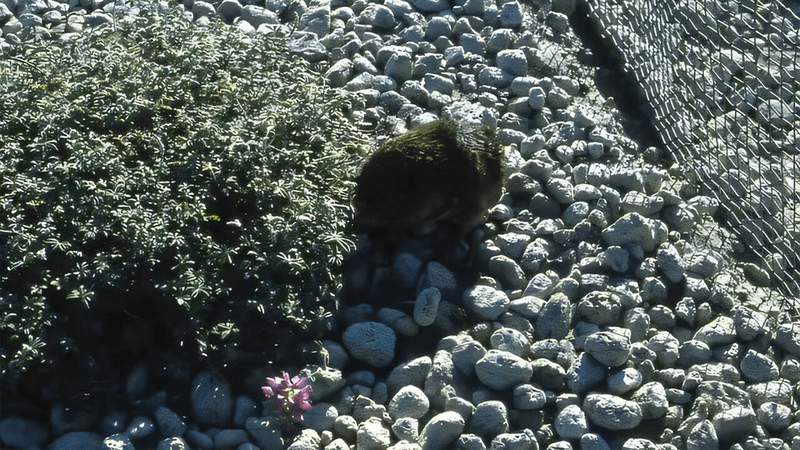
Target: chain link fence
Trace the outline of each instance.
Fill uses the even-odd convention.
[[[626,72],[632,74],[646,101],[645,109],[670,155],[702,188],[702,193],[719,200],[725,223],[760,261],[760,266],[769,273],[774,287],[797,307],[800,296],[800,181],[800,18],[800,4],[796,1],[718,0],[587,0],[591,20],[597,25],[603,38],[616,50]]]

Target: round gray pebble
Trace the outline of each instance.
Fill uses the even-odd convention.
[[[344,346],[353,358],[357,359],[373,367],[384,367],[390,364],[394,356],[394,351],[396,339],[396,335],[392,329],[385,325],[377,322],[363,322],[352,325],[345,330],[342,336]]]

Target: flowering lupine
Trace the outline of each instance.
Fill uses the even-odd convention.
[[[310,387],[306,378],[295,376],[290,379],[287,372],[282,371],[282,377],[266,377],[267,386],[263,386],[262,390],[268,400],[272,399],[272,403],[280,419],[288,423],[290,418],[296,421],[302,420],[302,414],[312,407],[309,401]]]

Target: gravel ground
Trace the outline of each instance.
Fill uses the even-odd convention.
[[[506,148],[507,191],[490,212],[483,238],[470,249],[462,246],[445,255],[431,253],[429,244],[436,230],[424,227],[390,252],[363,238],[346,274],[348,306],[335,320],[338,331],[322,342],[327,353],[327,366],[307,366],[302,373],[312,376],[311,410],[306,412],[299,435],[292,440],[260,407],[260,398],[235,394],[229,382],[210,372],[192,374],[189,406],[172,405],[168,394],[151,387],[147,365],[136,366],[124,387],[129,401],[87,428],[79,428],[64,407],[54,406],[49,424],[9,416],[0,420],[0,440],[5,448],[96,449],[451,449],[717,449],[800,449],[800,432],[794,391],[800,379],[800,328],[786,318],[774,293],[763,287],[767,274],[755,265],[733,261],[742,246],[711,218],[719,206],[711,198],[694,194],[678,167],[665,166],[659,148],[640,145],[649,138],[629,131],[643,122],[625,117],[601,91],[616,81],[598,56],[596,43],[584,44],[571,27],[587,25],[575,16],[575,1],[485,3],[480,0],[385,0],[383,4],[357,0],[346,6],[338,0],[325,4],[273,0],[249,5],[229,0],[214,4],[198,1],[184,4],[186,17],[201,26],[215,16],[252,33],[280,26],[281,18],[298,16],[288,40],[290,50],[321,68],[331,85],[362,93],[368,103],[357,120],[397,134],[440,117],[493,127]],[[113,20],[113,13],[137,14],[122,3],[90,0],[0,0],[4,47],[38,37],[60,38]],[[468,256],[480,273],[476,280],[465,276]]]

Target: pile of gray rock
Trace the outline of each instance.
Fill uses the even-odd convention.
[[[494,127],[506,148],[509,175],[505,194],[489,214],[491,234],[474,251],[483,274],[475,285],[455,293],[457,273],[416,246],[406,246],[370,276],[388,276],[416,289],[411,310],[357,304],[339,318],[343,332],[322,342],[327,358],[302,372],[311,379],[311,409],[304,414],[302,432],[292,440],[254,397],[233,395],[229,382],[207,371],[193,375],[191,401],[182,416],[171,409],[164,391],[145,399],[154,405],[152,417],[110,412],[93,431],[64,426],[56,407],[48,425],[17,417],[2,417],[0,440],[6,448],[95,449],[133,449],[154,441],[159,449],[393,449],[709,449],[800,449],[796,391],[800,378],[800,324],[783,319],[779,305],[768,308],[769,291],[757,285],[769,277],[754,264],[730,264],[737,243],[711,219],[719,205],[682,182],[680,169],[659,167],[658,149],[639,150],[621,131],[613,104],[600,102],[593,82],[575,58],[581,45],[568,26],[575,7],[573,0],[541,0],[534,4],[472,0],[409,0],[312,2],[276,0],[255,3],[224,0],[218,3],[186,2],[185,17],[201,26],[216,16],[250,33],[285,27],[289,50],[321,68],[331,85],[361,93],[367,102],[357,120],[386,125],[395,132],[444,116]],[[0,15],[6,46],[47,34],[80,32],[81,27],[99,25],[117,11],[137,12],[118,1],[1,0]],[[148,371],[139,365],[128,377],[128,399],[139,402],[148,384]],[[433,328],[443,337],[425,346],[410,348],[414,338]]]

